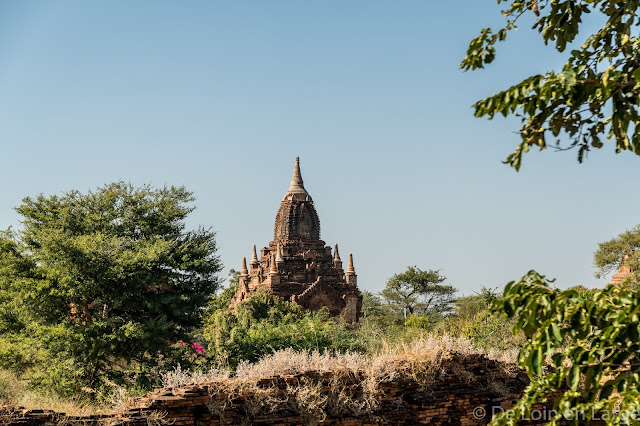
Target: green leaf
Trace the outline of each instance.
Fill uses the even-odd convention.
[[[601,400],[605,400],[609,398],[612,394],[614,390],[614,385],[608,382],[602,389],[599,396]]]
[[[543,351],[541,347],[539,347],[532,353],[531,366],[534,375],[540,376],[542,373],[542,365],[544,358]]]
[[[578,366],[577,365],[573,365],[570,369],[567,378],[567,385],[571,391],[577,391],[580,379],[580,370]]]
[[[552,335],[554,339],[555,344],[557,345],[561,345],[563,341],[562,334],[561,336],[560,329],[557,324],[553,323],[551,326]]]

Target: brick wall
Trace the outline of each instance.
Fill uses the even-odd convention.
[[[15,411],[9,414],[5,409],[3,424],[35,425],[57,423],[92,425],[146,425],[153,424],[194,425],[222,425],[227,424],[286,425],[317,424],[343,426],[390,424],[472,425],[485,424],[493,411],[507,408],[517,400],[528,381],[525,373],[513,365],[491,360],[481,355],[464,355],[449,352],[436,364],[413,362],[405,362],[398,365],[399,375],[391,380],[375,383],[367,382],[365,373],[324,373],[308,372],[292,375],[264,378],[257,382],[193,384],[178,388],[159,389],[147,396],[131,400],[131,408],[113,415],[77,418],[46,411]]]

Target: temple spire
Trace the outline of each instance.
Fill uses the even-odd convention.
[[[301,174],[299,161],[299,157],[296,157],[296,161],[291,182],[290,187],[286,195],[297,195],[301,196],[301,199],[303,200],[308,196],[308,192],[305,190],[303,180]]]
[[[254,243],[252,250],[251,266],[257,266],[259,262],[257,257],[256,246]]]
[[[338,246],[339,245],[335,244],[334,251],[333,263],[334,267],[341,270],[342,268],[342,263],[338,250]]]
[[[240,277],[248,277],[249,273],[248,272],[247,266],[246,257],[243,257],[241,273]]]
[[[349,260],[347,270],[347,274],[355,274],[355,270],[353,264],[353,259],[352,254],[349,254]]]
[[[347,270],[345,276],[345,280],[348,286],[355,288],[357,287],[357,278],[353,264],[353,259],[352,254],[349,254],[349,260]]]
[[[278,273],[277,265],[276,264],[275,255],[272,254],[271,257],[270,267],[269,274],[272,275],[277,275]]]

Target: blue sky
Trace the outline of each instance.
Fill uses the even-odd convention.
[[[103,1],[0,2],[0,146],[2,150],[0,228],[18,224],[19,217],[12,209],[24,196],[90,189],[117,180],[158,185],[184,185],[198,197],[190,224],[214,227],[225,268],[238,268],[254,243],[261,248],[273,238],[273,219],[288,185],[296,155],[300,157],[305,186],[315,200],[326,244],[338,243],[343,256],[352,252],[361,288],[379,292],[388,278],[413,264],[423,269],[438,269],[466,295],[484,286],[499,287],[533,269],[556,278],[560,287],[577,284],[601,287],[606,281],[593,278],[592,255],[598,244],[640,223],[640,202],[632,185],[640,176],[640,158],[628,153],[614,155],[611,146],[594,153],[580,166],[574,152],[529,153],[519,174],[500,163],[518,143],[517,120],[473,118],[472,103],[528,76],[561,66],[563,57],[544,45],[526,21],[499,50],[497,60],[485,70],[465,74],[457,69],[469,42],[483,26],[499,26],[502,21],[496,2],[471,1],[254,1]]]

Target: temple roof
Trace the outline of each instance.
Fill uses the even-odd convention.
[[[295,239],[320,240],[320,224],[319,219],[311,198],[305,189],[300,170],[299,157],[297,157],[289,190],[282,201],[276,217],[274,229],[274,240],[288,240]]]

